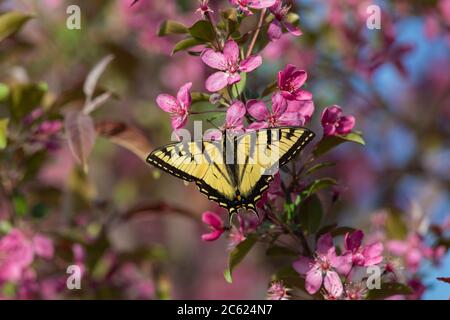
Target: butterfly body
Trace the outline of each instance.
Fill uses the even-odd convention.
[[[222,207],[227,209],[231,215],[242,208],[256,212],[256,202],[261,198],[264,191],[268,189],[270,183],[279,166],[283,165],[300,152],[306,144],[313,139],[314,133],[306,128],[292,127],[280,127],[282,128],[262,129],[236,136],[225,133],[223,139],[218,141],[184,141],[170,144],[155,150],[147,157],[147,162],[177,177],[190,182],[195,182],[201,193],[205,194],[209,199],[216,202]]]

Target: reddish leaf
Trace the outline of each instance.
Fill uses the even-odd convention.
[[[438,277],[437,280],[448,283],[450,284],[450,277]]]
[[[103,121],[96,124],[95,127],[96,130],[99,135],[108,139],[112,142],[125,148],[133,152],[144,161],[150,152],[152,148],[148,140],[142,132],[136,128],[121,122],[109,121]]]
[[[82,165],[84,170],[87,171],[87,161],[95,142],[96,135],[93,121],[90,116],[77,111],[69,111],[65,117],[65,129],[67,136],[69,147],[77,161]]]

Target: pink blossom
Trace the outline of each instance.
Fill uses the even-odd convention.
[[[253,55],[241,61],[239,55],[239,48],[236,42],[232,40],[228,40],[225,44],[222,52],[217,52],[209,48],[203,51],[201,57],[204,63],[211,67],[220,71],[212,74],[206,81],[205,85],[208,91],[213,92],[219,91],[229,85],[239,82],[241,78],[239,72],[251,72],[260,66],[262,62],[261,56],[257,55]]]
[[[323,283],[325,288],[331,297],[340,297],[343,291],[343,286],[339,274],[343,274],[345,275],[350,271],[351,265],[351,260],[349,255],[338,256],[336,253],[331,234],[327,233],[319,238],[314,259],[308,257],[302,256],[295,262],[293,264],[294,269],[299,273],[306,276],[306,280],[305,287],[308,293],[313,294],[319,291]]]
[[[33,237],[32,242],[34,251],[36,255],[43,258],[50,259],[52,258],[54,254],[54,250],[53,241],[49,238],[45,236],[40,234],[37,234]]]
[[[420,300],[424,293],[425,293],[426,289],[425,285],[423,284],[421,280],[417,278],[414,278],[408,281],[408,285],[413,291],[413,293],[411,295],[407,296],[408,299],[413,300]]]
[[[199,7],[196,11],[196,12],[201,14],[202,17],[205,17],[208,13],[212,13],[214,12],[209,6],[209,0],[199,0]]]
[[[268,289],[267,294],[267,299],[270,300],[288,300],[289,298],[289,293],[290,289],[286,288],[283,283],[282,281],[273,281]]]
[[[13,229],[0,240],[0,283],[7,281],[18,281],[22,276],[24,272],[31,264],[34,258],[34,252],[32,244],[19,229]]]
[[[432,257],[432,249],[426,246],[421,236],[415,233],[408,236],[407,240],[389,240],[387,243],[387,249],[393,254],[397,256],[405,258],[406,265],[409,270],[414,273],[418,271],[419,267],[422,260],[427,257]]]
[[[293,112],[298,114],[299,119],[304,119],[303,123],[300,125],[304,125],[310,121],[315,109],[313,100],[304,100],[300,101],[294,100],[292,101],[288,101],[287,113],[288,112]]]
[[[202,221],[209,226],[212,231],[210,233],[202,235],[202,240],[205,241],[212,241],[216,240],[223,234],[225,230],[222,219],[221,219],[219,215],[215,213],[210,211],[207,211],[203,213],[202,217]]]
[[[353,231],[355,232],[345,234],[344,245],[347,252],[351,253],[352,261],[353,264],[359,266],[370,266],[378,264],[382,262],[383,258],[383,244],[380,242],[376,242],[372,244],[366,246],[362,246],[362,240],[365,234],[360,230]]]
[[[240,101],[236,101],[227,109],[226,116],[226,121],[223,127],[223,129],[228,130],[230,130],[234,132],[241,132],[245,129],[243,127],[244,117],[246,113],[246,108],[244,104]]]
[[[291,34],[295,36],[300,36],[302,33],[300,29],[287,21],[286,20],[286,16],[290,10],[290,6],[283,6],[282,0],[277,0],[274,5],[270,7],[270,12],[274,15],[274,19],[270,25],[269,24],[268,35],[271,41],[280,39],[282,35],[282,31],[283,27]]]
[[[440,0],[438,4],[438,7],[442,16],[443,17],[446,24],[449,25],[450,25],[450,0]]]
[[[351,132],[355,124],[355,118],[352,116],[345,116],[342,111],[341,107],[335,105],[326,108],[323,112],[321,117],[321,121],[324,131],[325,136],[339,135],[343,135],[347,134]]]
[[[272,107],[270,111],[263,101],[253,100],[248,101],[247,106],[248,113],[257,120],[249,126],[249,129],[258,129],[270,127],[287,126],[300,126],[305,123],[305,119],[300,117],[299,112],[288,112],[288,101],[279,93],[275,93],[272,97]]]
[[[60,131],[62,127],[62,122],[58,120],[46,120],[40,124],[36,131],[37,134],[46,135],[52,135]]]
[[[158,95],[156,101],[159,106],[162,110],[171,114],[172,120],[172,126],[174,130],[181,128],[186,124],[188,115],[188,110],[191,104],[192,99],[189,91],[193,83],[189,82],[182,86],[179,90],[176,98],[170,95],[166,94],[162,94]]]
[[[244,216],[240,215],[237,216],[239,223],[237,227],[234,224],[229,234],[229,249],[233,248],[246,239],[246,235],[255,231],[261,223],[262,219],[254,214]]]
[[[226,130],[228,134],[236,134],[243,133],[245,129],[244,128],[244,117],[246,113],[246,108],[244,104],[240,101],[236,101],[227,109],[226,116],[225,124],[220,128],[222,130],[211,129],[206,132],[204,138],[206,140],[217,141],[222,139],[222,132]]]
[[[268,8],[274,5],[276,1],[277,0],[230,0],[230,3],[235,6],[246,15],[252,15],[251,8],[255,9],[259,9]]]
[[[306,71],[297,69],[294,65],[288,64],[283,71],[279,71],[278,76],[278,86],[284,98],[288,100],[312,100],[312,94],[306,90],[300,89],[305,83],[307,79],[307,75]]]

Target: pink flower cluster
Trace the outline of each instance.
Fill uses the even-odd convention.
[[[0,284],[7,282],[16,282],[20,280],[25,276],[36,256],[46,259],[51,259],[54,253],[53,242],[48,238],[40,234],[36,234],[31,238],[27,237],[23,232],[17,229],[12,229],[10,232],[0,239]]]
[[[325,291],[325,295],[328,299],[349,298],[349,293],[346,289],[348,284],[351,284],[352,273],[359,267],[365,267],[380,264],[383,260],[383,245],[379,242],[366,246],[362,246],[362,240],[364,235],[362,231],[358,230],[354,232],[346,234],[345,239],[344,252],[340,255],[337,254],[331,234],[328,233],[323,235],[318,239],[316,251],[313,258],[304,256],[300,257],[293,265],[294,269],[300,274],[305,276],[305,290],[312,295],[317,293],[323,285]]]

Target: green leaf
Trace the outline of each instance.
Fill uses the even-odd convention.
[[[299,274],[291,265],[284,267],[277,271],[272,277],[273,281],[274,280],[282,281],[285,286],[289,288],[291,288],[295,287],[304,290],[305,288],[305,281]]]
[[[240,75],[241,79],[238,83],[232,86],[232,90],[233,98],[235,99],[240,97],[245,88],[247,79],[247,74],[245,73],[241,73]]]
[[[403,221],[401,212],[395,209],[391,209],[388,215],[387,214],[386,227],[386,231],[389,238],[394,239],[405,239],[408,233],[408,229],[404,221]]]
[[[0,83],[0,102],[5,101],[9,95],[9,93],[10,91],[8,86],[2,83]]]
[[[254,245],[258,238],[254,235],[250,235],[243,241],[236,246],[229,254],[228,269],[225,270],[224,275],[227,282],[232,283],[232,272],[236,267],[245,257]]]
[[[13,227],[9,221],[7,220],[0,220],[0,234],[3,235],[4,235],[10,232],[10,231]]]
[[[193,92],[191,93],[192,103],[201,102],[205,102],[209,101],[210,97],[210,95],[205,93],[199,92]]]
[[[20,194],[15,194],[17,195],[13,196],[12,203],[13,201],[13,207],[16,214],[20,216],[24,216],[28,211],[28,206],[26,200],[24,196]]]
[[[382,283],[380,289],[375,289],[369,290],[367,297],[368,300],[380,300],[385,299],[394,295],[408,295],[413,293],[413,292],[410,287],[404,284],[400,283]]]
[[[4,118],[2,119],[0,119],[0,150],[5,149],[7,145],[8,126],[9,120],[10,119]]]
[[[27,15],[19,12],[11,11],[0,15],[0,42],[9,36],[20,30],[23,25],[33,16]]]
[[[322,212],[322,205],[319,199],[316,195],[313,195],[304,200],[300,207],[300,222],[304,229],[310,234],[312,234],[316,232],[320,226],[321,221],[323,213]]]
[[[161,36],[166,36],[172,34],[185,34],[189,33],[189,31],[188,27],[181,23],[173,20],[165,20],[160,26],[158,32],[158,36],[163,37]]]
[[[239,27],[239,24],[237,16],[237,10],[234,8],[229,8],[221,13],[223,20],[225,20],[228,35],[231,35],[239,33],[238,31]]]
[[[41,102],[47,90],[47,85],[44,83],[40,83],[36,84],[17,84],[13,85],[10,89],[9,101],[10,109],[12,117],[16,120],[20,119],[38,106]]]
[[[312,195],[320,190],[333,186],[337,184],[336,180],[335,180],[331,178],[322,178],[324,179],[319,179],[312,182],[306,189],[306,195],[307,197]]]
[[[333,148],[345,142],[354,142],[365,146],[365,142],[363,138],[358,132],[352,132],[348,134],[343,136],[326,136],[322,138],[316,146],[313,152],[315,157],[319,157]]]
[[[31,216],[35,218],[41,218],[45,217],[49,210],[49,209],[46,205],[42,203],[37,203],[39,204],[34,205],[31,210]]]
[[[238,20],[238,14],[236,9],[234,8],[229,8],[227,9],[222,11],[221,14],[224,19],[235,21],[237,22]]]
[[[296,256],[300,255],[296,252],[288,248],[275,245],[273,245],[266,250],[266,255],[269,256],[273,257],[280,256]]]
[[[176,44],[172,51],[172,55],[180,51],[181,51],[194,47],[203,43],[205,42],[203,41],[198,39],[192,38],[185,38],[187,39],[182,40]]]
[[[305,174],[308,175],[309,175],[316,172],[317,171],[330,167],[335,166],[335,163],[331,162],[325,162],[323,163],[319,163],[313,166],[307,170]]]
[[[210,22],[206,20],[199,20],[193,25],[188,29],[191,36],[199,40],[210,42],[216,39],[214,28]]]

